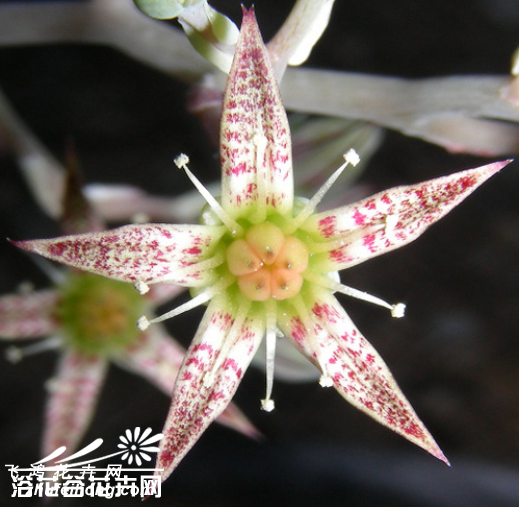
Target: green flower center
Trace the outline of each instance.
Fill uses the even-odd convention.
[[[308,249],[302,241],[292,236],[285,236],[280,228],[269,222],[264,222],[250,227],[243,238],[235,240],[227,247],[226,254],[227,265],[230,273],[236,276],[239,289],[244,296],[253,301],[265,301],[271,297],[277,300],[283,300],[293,297],[300,292],[303,282],[302,273],[307,269],[309,257]]]
[[[137,338],[140,332],[136,326],[137,319],[143,314],[144,306],[144,300],[131,285],[88,274],[73,273],[61,288],[61,297],[56,310],[56,315],[63,333],[63,338],[70,347],[84,354],[107,355],[131,345]]]

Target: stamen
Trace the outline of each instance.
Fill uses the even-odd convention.
[[[188,177],[203,197],[214,212],[222,222],[228,228],[232,235],[239,235],[243,233],[243,229],[233,218],[228,215],[222,207],[189,169],[187,165],[189,158],[186,154],[182,153],[174,159],[174,162],[178,168],[183,169]]]
[[[261,400],[261,409],[268,412],[272,411],[275,407],[274,401],[271,398],[273,386],[274,372],[274,363],[277,337],[276,318],[276,303],[271,299],[265,302],[266,322],[266,394],[265,399]]]
[[[217,371],[228,357],[230,349],[234,344],[251,306],[251,301],[244,298],[240,304],[232,326],[228,334],[224,338],[219,350],[218,356],[215,361],[210,371],[204,375],[203,384],[205,388],[211,388],[214,382]]]
[[[53,350],[59,348],[62,344],[62,340],[55,337],[40,341],[31,345],[27,345],[22,347],[12,346],[8,347],[5,351],[5,356],[8,361],[14,364],[17,363],[27,356],[32,355],[49,350]]]
[[[283,232],[287,235],[291,234],[299,228],[315,210],[316,207],[347,166],[350,165],[355,166],[360,160],[359,156],[354,149],[350,149],[347,153],[343,155],[345,161],[322,186],[317,192],[306,204],[299,214],[295,217],[283,228]]]
[[[361,300],[389,309],[393,318],[400,318],[404,316],[406,304],[402,303],[399,303],[392,305],[385,301],[377,297],[370,294],[334,281],[327,277],[322,276],[311,271],[312,270],[307,270],[303,275],[306,280],[320,286],[346,295]]]
[[[205,303],[224,290],[235,281],[235,277],[231,275],[221,279],[220,281],[210,288],[199,294],[187,302],[164,314],[149,321],[145,316],[140,317],[137,322],[137,326],[141,331],[145,331],[149,326],[151,324],[161,322],[181,314]]]

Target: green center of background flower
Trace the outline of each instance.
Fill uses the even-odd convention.
[[[269,222],[264,222],[250,227],[247,231],[244,238],[234,240],[228,247],[226,251],[226,259],[229,272],[237,277],[237,283],[242,295],[253,301],[265,301],[271,297],[277,300],[283,300],[293,297],[300,292],[303,282],[302,273],[307,269],[309,258],[309,253],[305,244],[294,236],[286,236],[279,227]]]
[[[60,324],[64,341],[72,348],[86,354],[105,355],[129,346],[136,340],[140,331],[136,328],[136,321],[143,314],[144,306],[144,300],[131,285],[88,274],[73,273],[61,288],[61,297],[56,310],[56,317]]]

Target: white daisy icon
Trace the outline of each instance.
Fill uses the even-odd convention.
[[[125,433],[126,434],[119,437],[122,443],[118,444],[118,448],[126,450],[120,459],[127,460],[129,465],[135,460],[136,466],[141,466],[142,460],[149,461],[152,459],[146,452],[158,452],[159,448],[155,446],[150,446],[148,445],[159,441],[163,436],[162,432],[149,438],[148,437],[152,431],[152,428],[147,428],[140,436],[140,427],[136,427],[133,432],[128,428]]]

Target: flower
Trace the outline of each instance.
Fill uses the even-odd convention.
[[[192,300],[151,321],[144,316],[138,321],[141,329],[203,304],[209,304],[177,377],[157,463],[167,478],[208,426],[228,406],[248,366],[265,336],[266,347],[267,391],[261,406],[268,411],[275,407],[271,398],[276,340],[283,335],[321,371],[320,385],[333,386],[345,399],[371,417],[447,463],[447,459],[408,402],[381,357],[356,328],[333,294],[337,291],[387,307],[395,317],[403,316],[404,304],[393,305],[339,283],[338,272],[409,243],[447,213],[508,162],[500,162],[417,184],[388,190],[350,205],[316,214],[316,206],[347,164],[357,164],[356,153],[348,152],[344,163],[309,201],[294,196],[290,132],[276,82],[252,10],[245,11],[242,26],[224,96],[221,129],[222,184],[220,201],[211,196],[186,166],[187,156],[175,159],[209,203],[202,211],[200,225],[147,224],[126,226],[107,232],[15,243],[22,248],[91,273],[118,280],[144,285],[167,284],[192,288]]]
[[[129,465],[135,460],[137,466],[141,466],[142,460],[149,461],[152,459],[146,452],[158,452],[159,448],[155,446],[150,446],[150,444],[154,443],[161,439],[164,436],[161,434],[157,434],[149,438],[148,437],[152,430],[151,428],[147,428],[140,436],[140,428],[136,427],[133,432],[129,429],[126,430],[125,434],[119,437],[122,443],[118,444],[118,448],[123,449],[125,452],[120,459],[127,460]]]
[[[40,291],[25,290],[18,294],[0,296],[0,339],[21,340],[51,336],[45,340],[22,348],[13,346],[7,349],[8,358],[15,362],[27,354],[51,348],[60,348],[62,352],[55,376],[48,384],[49,394],[46,409],[42,454],[46,456],[65,445],[68,454],[73,452],[90,424],[110,361],[144,377],[169,396],[186,351],[160,325],[141,332],[135,325],[135,320],[144,313],[150,315],[155,307],[168,301],[181,290],[173,286],[155,286],[143,298],[131,285],[74,270],[64,270],[54,274],[55,288]],[[102,227],[81,191],[74,169],[71,163],[65,193],[64,210],[61,220],[62,228],[69,231],[88,230],[101,230]],[[236,407],[230,407],[219,421],[251,437],[257,436],[258,432]]]

